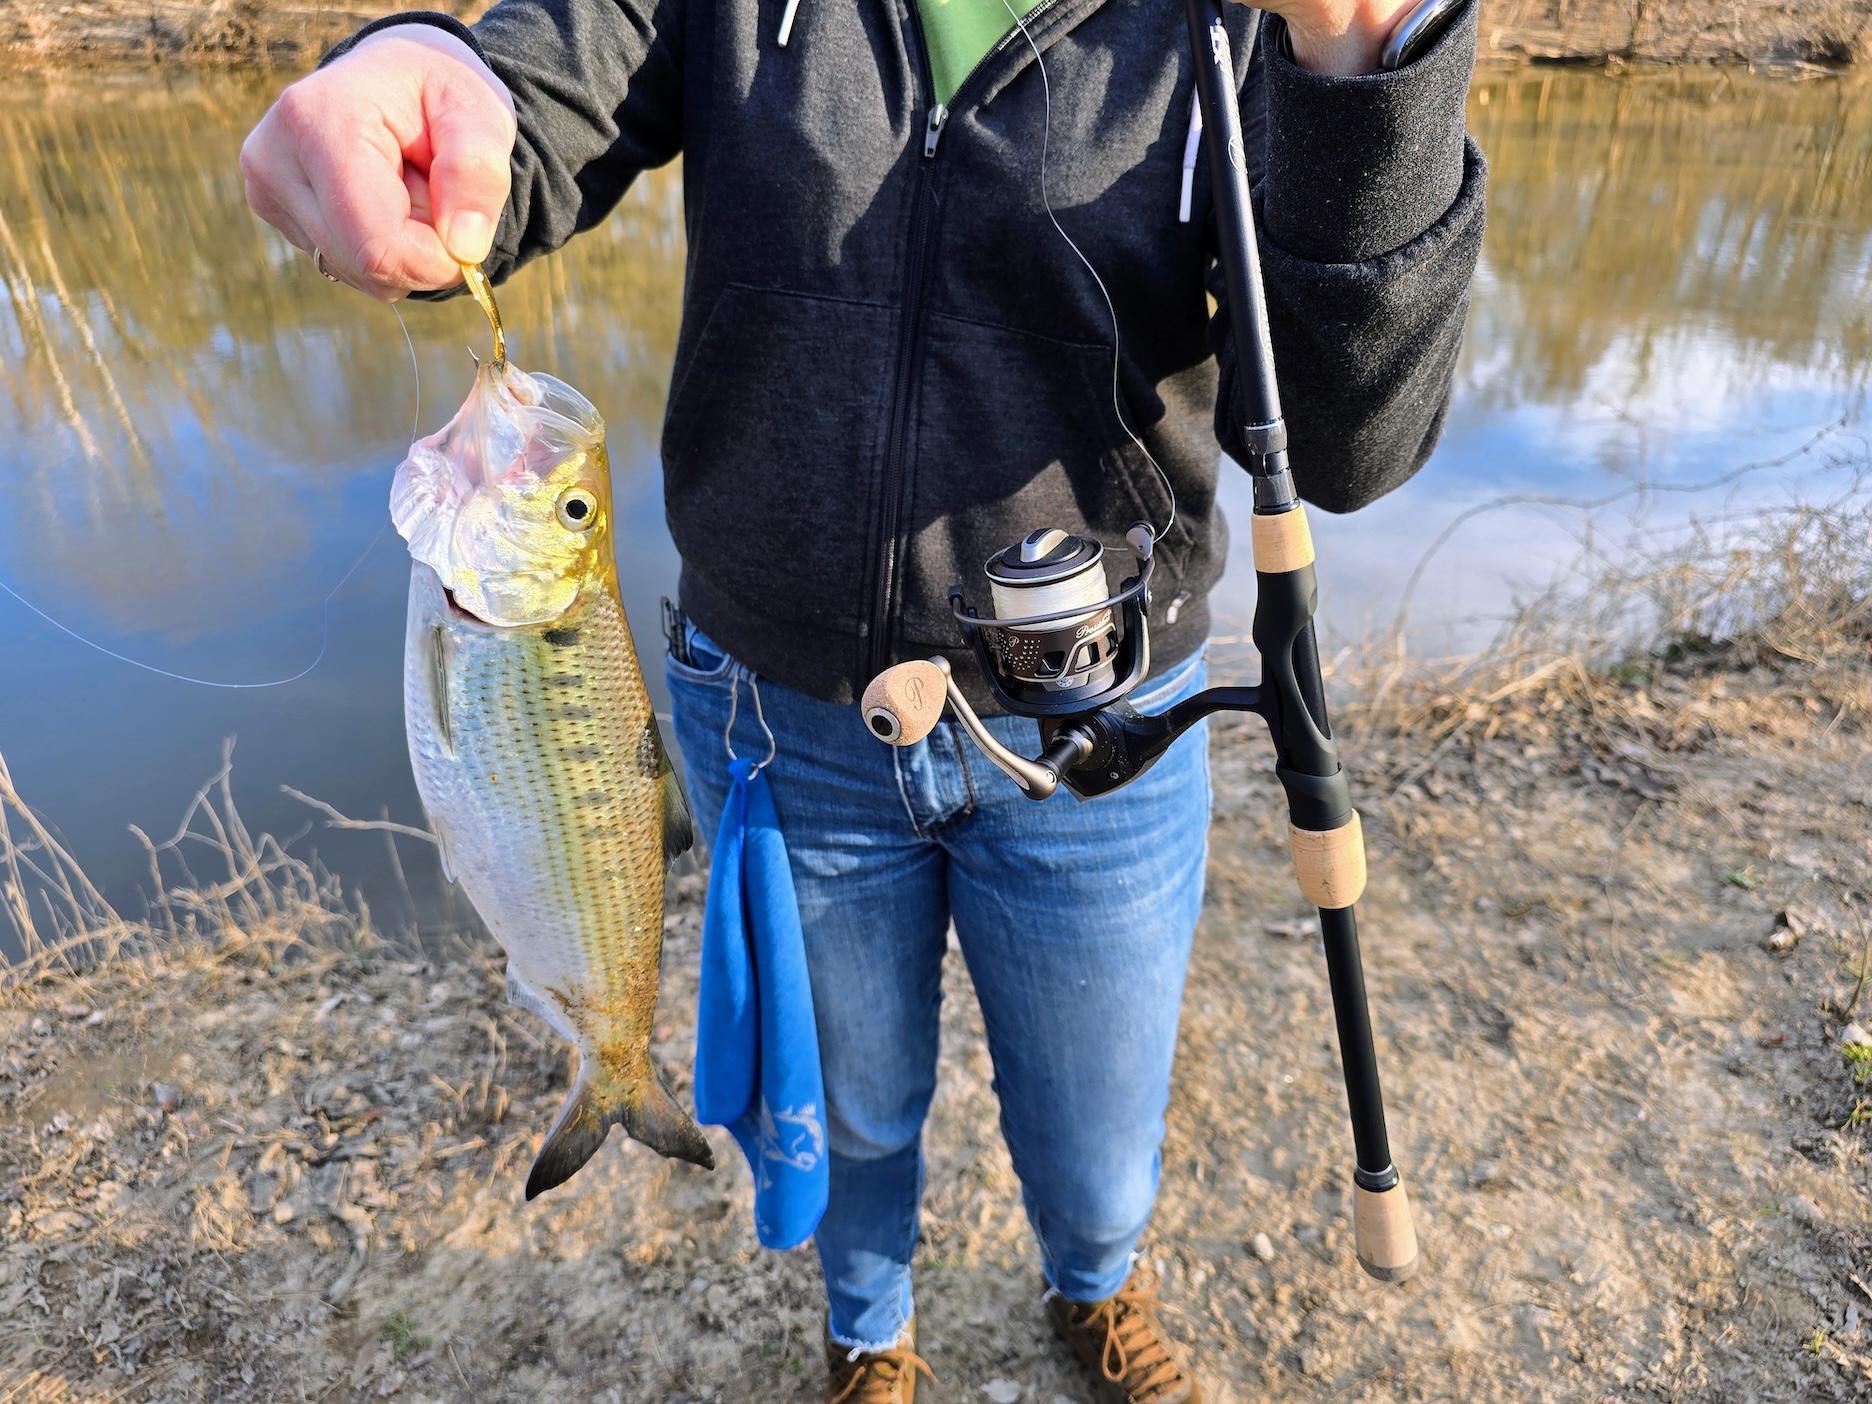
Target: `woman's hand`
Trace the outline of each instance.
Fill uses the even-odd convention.
[[[245,141],[240,158],[250,207],[300,249],[316,255],[329,275],[389,302],[412,290],[451,287],[461,281],[460,265],[486,257],[508,195],[516,125],[510,92],[468,45],[436,26],[409,23],[378,32],[337,61],[289,86]]]
[[[1344,77],[1376,71],[1381,47],[1395,25],[1417,0],[1253,0],[1257,7],[1282,16],[1289,26],[1296,61],[1311,72]]]

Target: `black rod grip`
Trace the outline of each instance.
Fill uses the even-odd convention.
[[[1348,1102],[1353,1129],[1358,1170],[1375,1177],[1392,1169],[1391,1155],[1364,980],[1354,907],[1319,910]]]
[[[1224,272],[1230,321],[1236,351],[1240,406],[1249,425],[1271,424],[1282,418],[1250,199],[1246,151],[1242,133],[1231,45],[1223,19],[1225,0],[1186,0],[1186,13],[1195,68],[1195,84],[1204,127],[1202,143],[1208,153],[1220,261]],[[1251,50],[1261,22],[1258,12],[1247,39]]]

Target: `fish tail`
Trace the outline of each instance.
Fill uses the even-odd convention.
[[[619,1121],[630,1136],[667,1157],[684,1160],[706,1169],[715,1168],[712,1152],[699,1126],[663,1086],[652,1072],[637,1084],[638,1097],[624,1103],[619,1110]]]
[[[646,1061],[640,1075],[626,1079],[594,1075],[591,1059],[582,1060],[578,1078],[531,1166],[524,1192],[527,1201],[565,1182],[597,1153],[613,1125],[622,1125],[628,1135],[665,1156],[683,1160],[713,1170],[713,1154],[701,1130],[664,1087]]]

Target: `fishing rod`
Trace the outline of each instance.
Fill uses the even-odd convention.
[[[1101,542],[1054,528],[1039,529],[988,559],[993,618],[979,616],[958,585],[949,591],[952,614],[1000,708],[1038,721],[1042,753],[1031,759],[1010,751],[989,732],[956,683],[946,657],[901,662],[874,678],[860,701],[866,724],[880,740],[903,747],[924,739],[949,707],[974,742],[1030,799],[1046,799],[1062,786],[1083,799],[1107,794],[1138,778],[1184,732],[1209,714],[1253,712],[1268,726],[1288,807],[1290,848],[1297,883],[1319,914],[1354,1140],[1354,1237],[1358,1263],[1376,1279],[1400,1282],[1416,1270],[1418,1250],[1408,1199],[1390,1150],[1354,912],[1367,878],[1361,826],[1330,728],[1314,626],[1317,604],[1314,546],[1290,470],[1248,184],[1232,53],[1221,0],[1185,0],[1236,359],[1240,435],[1253,485],[1252,543],[1258,592],[1251,634],[1263,661],[1258,686],[1209,688],[1154,716],[1141,714],[1124,698],[1150,671],[1148,628],[1156,539],[1150,524],[1138,522],[1125,535],[1136,571],[1108,595]]]

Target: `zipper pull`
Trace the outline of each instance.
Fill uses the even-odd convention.
[[[939,102],[928,111],[926,134],[923,153],[925,159],[930,159],[935,156],[942,131],[949,117],[949,110]]]

